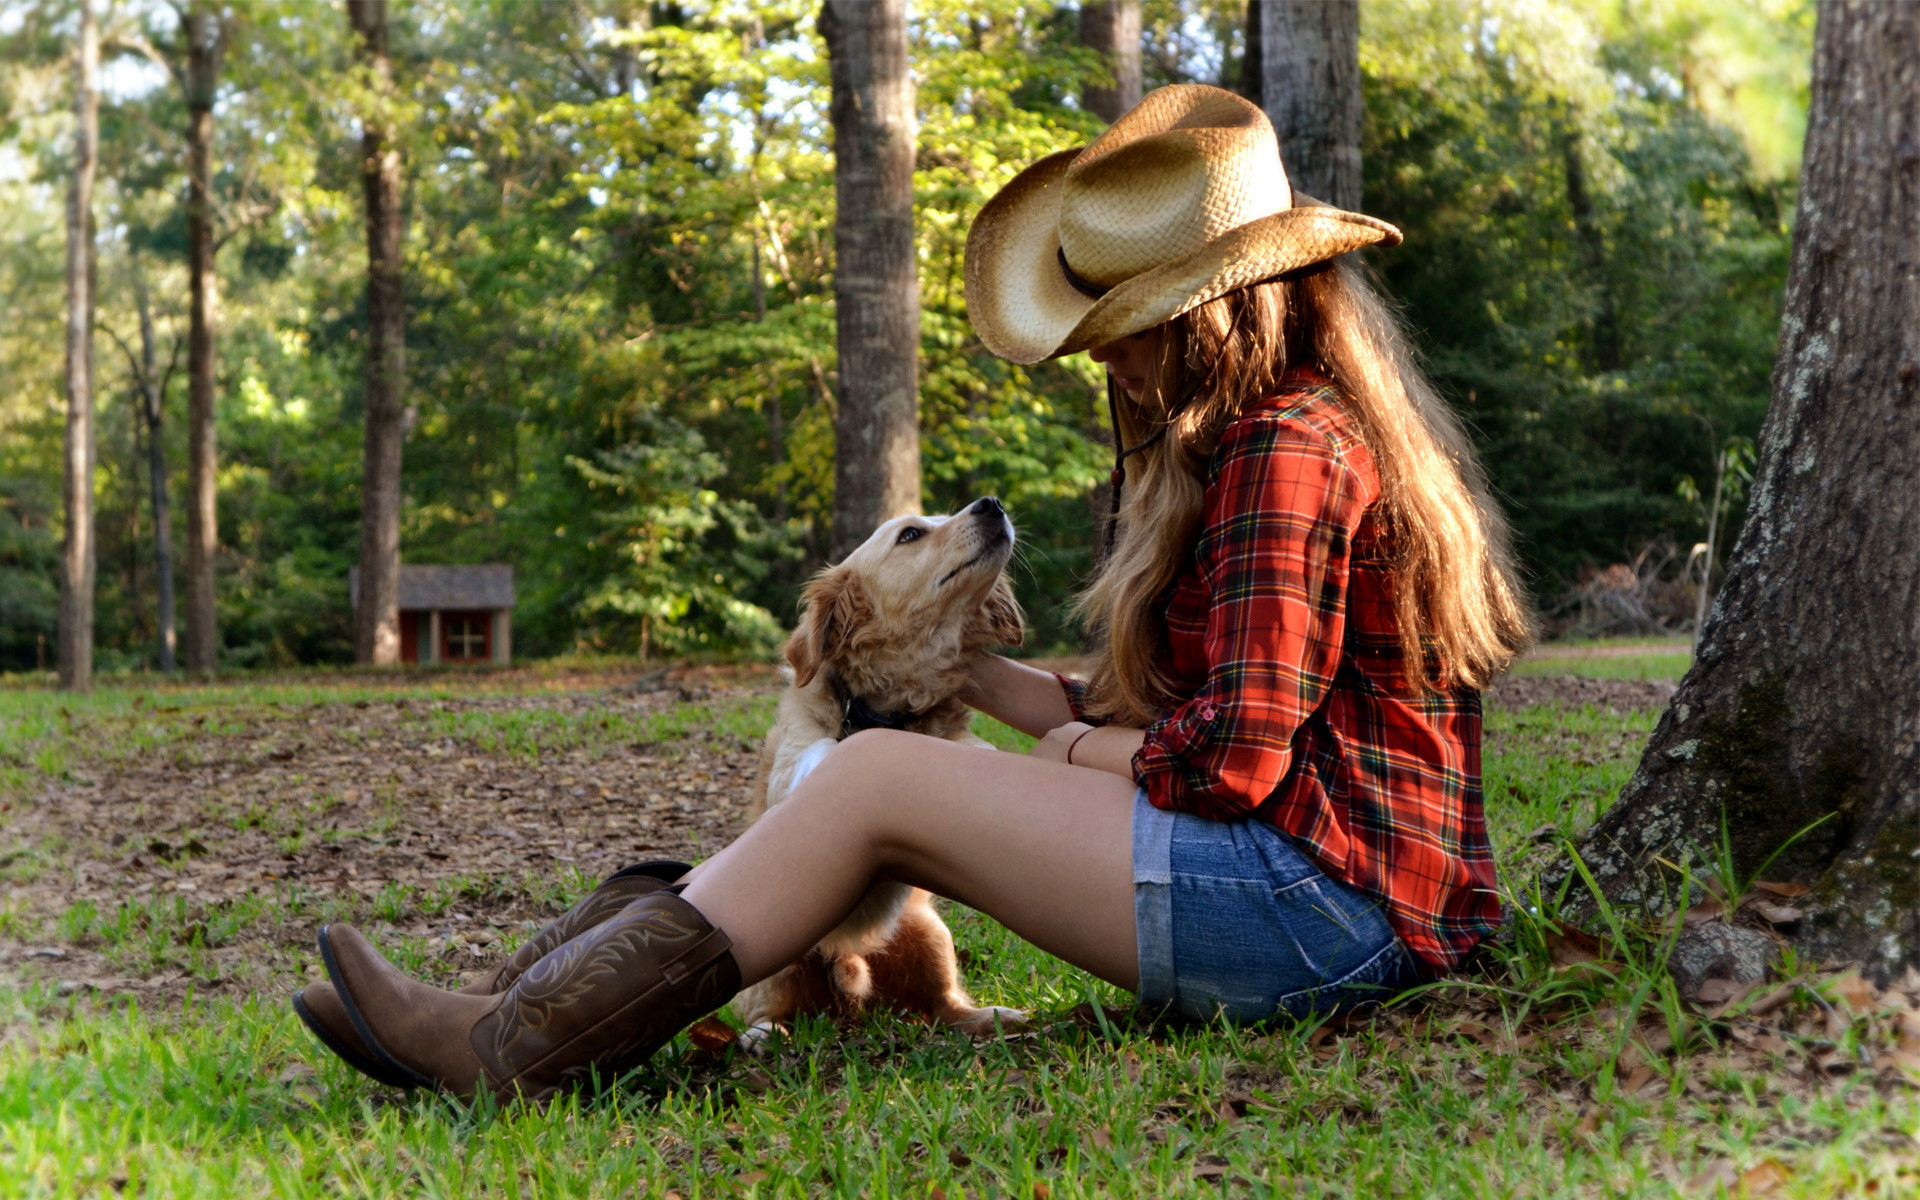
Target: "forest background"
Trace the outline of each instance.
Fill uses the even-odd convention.
[[[391,25],[406,169],[407,406],[402,549],[408,563],[512,562],[519,572],[516,653],[764,653],[792,616],[795,590],[825,553],[833,495],[834,354],[832,165],[825,56],[811,3],[417,1],[396,5]],[[1717,476],[1733,484],[1766,408],[1806,110],[1813,6],[1805,0],[1364,0],[1365,210],[1405,229],[1406,243],[1371,260],[1404,306],[1438,380],[1472,425],[1543,607],[1564,613],[1601,568],[1627,562],[1639,580],[1681,572],[1689,546],[1706,538]],[[359,559],[366,272],[351,29],[333,5],[249,0],[226,60],[215,112],[219,251],[219,625],[225,667],[352,661],[346,570]],[[1006,501],[1027,540],[1018,586],[1041,650],[1074,644],[1063,603],[1093,563],[1092,488],[1105,476],[1103,389],[1085,356],[1023,369],[995,360],[970,333],[961,287],[964,235],[977,208],[1025,163],[1098,134],[1079,97],[1104,68],[1079,42],[1074,7],[1007,0],[917,0],[910,9],[919,124],[916,178],[922,323],[920,407],[924,503],[933,512],[991,492]],[[152,663],[156,634],[146,436],[131,366],[143,289],[169,376],[163,444],[172,494],[185,491],[185,103],[162,69],[114,42],[178,40],[172,7],[125,2],[106,15],[98,193],[98,663],[108,670]],[[51,663],[61,528],[64,194],[72,125],[65,3],[0,2],[0,670]],[[1228,0],[1145,0],[1145,86],[1196,80],[1243,88],[1245,5]],[[1722,490],[1720,548],[1739,520],[1736,486]]]

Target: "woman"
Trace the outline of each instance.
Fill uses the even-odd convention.
[[[644,868],[615,878],[523,951],[501,977],[459,994],[408,981],[350,929],[334,925],[321,936],[332,985],[310,987],[296,1004],[322,1039],[374,1075],[460,1094],[544,1095],[636,1064],[682,1027],[803,954],[881,878],[911,882],[988,913],[1036,945],[1152,1002],[1248,1020],[1348,1003],[1449,970],[1498,920],[1479,786],[1479,688],[1525,641],[1528,621],[1506,556],[1505,533],[1460,430],[1413,365],[1401,331],[1343,253],[1400,239],[1390,225],[1291,196],[1266,117],[1220,89],[1186,85],[1156,91],[1090,146],[1037,162],[986,205],[969,236],[969,313],[989,349],[1023,364],[1085,349],[1108,370],[1122,465],[1115,546],[1079,606],[1104,643],[1085,686],[999,657],[977,665],[970,702],[1040,741],[1029,756],[997,755],[888,729],[856,733],[748,832],[670,890]]]

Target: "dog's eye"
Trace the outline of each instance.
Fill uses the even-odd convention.
[[[916,541],[924,535],[925,531],[918,527],[908,526],[901,531],[896,540],[897,545]]]

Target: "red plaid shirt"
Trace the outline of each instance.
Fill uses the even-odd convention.
[[[1396,934],[1431,970],[1447,971],[1498,924],[1500,912],[1480,790],[1481,711],[1478,691],[1421,692],[1405,673],[1392,594],[1390,546],[1375,507],[1380,491],[1376,468],[1324,376],[1295,371],[1277,394],[1251,406],[1225,430],[1211,461],[1201,534],[1166,598],[1168,667],[1186,700],[1161,712],[1132,763],[1152,804],[1224,822],[1257,816],[1292,836],[1331,877],[1380,898]],[[1076,715],[1083,715],[1084,684],[1063,679]]]

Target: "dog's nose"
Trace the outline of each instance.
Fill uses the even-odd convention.
[[[1001,518],[1005,515],[1003,507],[997,497],[988,496],[977,499],[970,507],[976,518],[992,520]]]

